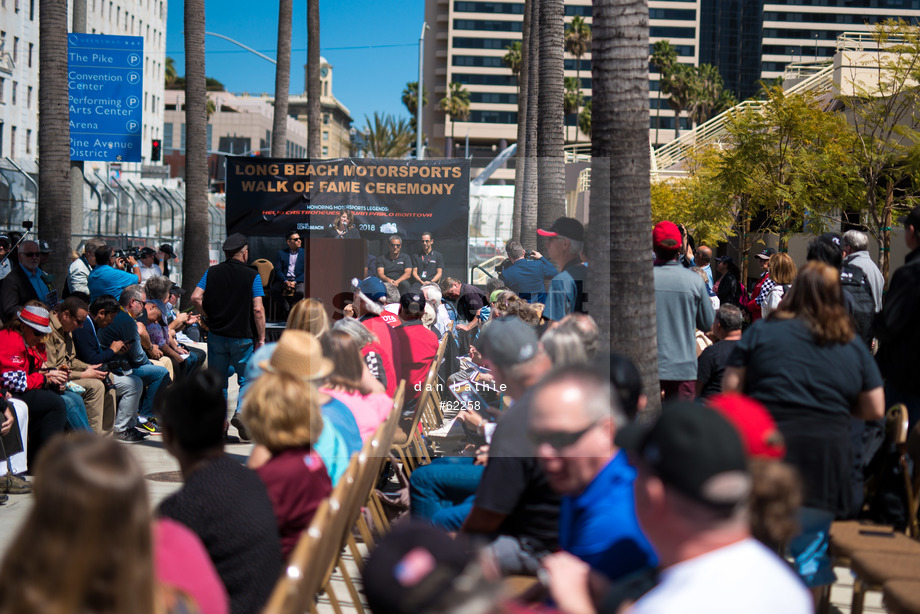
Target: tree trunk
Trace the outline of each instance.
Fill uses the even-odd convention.
[[[271,154],[272,158],[287,157],[287,150],[286,126],[288,115],[288,107],[290,84],[290,69],[292,26],[292,8],[293,0],[279,0],[279,16],[276,64],[275,91],[271,145]]]
[[[885,289],[887,292],[890,273],[890,257],[891,237],[892,217],[894,193],[895,181],[889,181],[886,191],[886,196],[881,236],[882,240],[880,245],[879,266],[885,282]]]
[[[185,72],[186,157],[185,162],[186,201],[186,220],[184,241],[183,286],[189,297],[209,264],[209,229],[207,147],[206,138],[207,114],[207,99],[205,69],[205,0],[185,0],[184,10]]]
[[[539,35],[540,56],[539,61],[540,86],[538,96],[539,113],[538,122],[537,151],[539,174],[538,180],[539,192],[537,219],[538,228],[548,228],[557,218],[565,215],[564,123],[564,0],[542,0],[541,5]]]
[[[321,106],[320,101],[321,93],[320,70],[320,23],[319,0],[307,0],[308,51],[307,70],[307,116],[308,138],[308,157],[312,159],[321,157]]]
[[[593,87],[592,120],[592,195],[586,249],[591,258],[588,273],[588,310],[599,324],[602,348],[627,355],[640,371],[650,411],[657,412],[660,406],[654,278],[651,258],[650,157],[648,137],[649,114],[648,99],[648,7],[644,0],[595,0],[593,15],[592,67]]]
[[[521,226],[520,241],[526,250],[537,250],[537,220],[538,198],[537,193],[538,183],[537,142],[538,94],[540,87],[539,60],[540,55],[539,34],[541,7],[541,1],[530,1],[530,27],[528,47],[529,59],[526,66],[521,68],[528,71],[528,91],[525,124],[526,137],[525,142],[525,167],[521,211]]]
[[[580,69],[580,56],[575,58],[576,64],[576,79],[577,83],[576,96],[576,108],[574,113],[575,119],[575,129],[574,144],[577,146],[579,136],[578,121],[578,117],[580,106],[577,102],[581,92]],[[573,151],[573,152],[577,152],[577,147]]]
[[[55,286],[60,288],[67,274],[72,246],[71,223],[70,160],[67,58],[67,5],[53,0],[41,0],[39,6],[39,23],[41,44],[39,51],[39,176],[37,218],[37,232],[54,248],[44,271],[56,276]]]
[[[528,70],[531,22],[531,13],[530,6],[533,0],[525,0],[522,31],[521,56],[521,68],[518,76],[517,147],[515,159],[515,188],[512,221],[512,239],[521,242],[523,197],[526,166],[527,116],[527,99],[529,95],[529,74]]]

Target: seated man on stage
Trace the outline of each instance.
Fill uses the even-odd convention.
[[[305,261],[305,254],[301,234],[295,230],[287,232],[286,239],[287,248],[279,251],[276,256],[274,281],[271,288],[272,299],[274,303],[282,306],[284,318],[292,305],[304,299]]]

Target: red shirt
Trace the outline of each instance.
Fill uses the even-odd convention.
[[[400,340],[402,352],[401,357],[401,365],[403,376],[407,381],[406,398],[418,398],[422,393],[415,388],[424,384],[428,370],[437,353],[439,342],[436,334],[424,326],[420,320],[413,320],[405,323],[394,331]]]
[[[401,346],[400,341],[393,329],[385,321],[382,317],[373,314],[363,317],[361,323],[377,337],[378,343],[370,344],[364,349],[372,349],[380,354],[386,378],[386,392],[391,398],[395,395],[399,382],[404,376],[401,371]]]
[[[31,390],[41,388],[45,382],[45,376],[37,370],[45,361],[46,356],[43,344],[31,348],[27,347],[24,339],[20,333],[10,330],[1,330],[0,335],[0,373],[11,371],[27,371],[27,388]]]
[[[265,484],[277,519],[283,554],[285,560],[294,548],[301,534],[309,525],[322,500],[330,494],[332,489],[331,481],[324,463],[315,451],[299,448],[292,448],[276,454],[266,463],[255,470]]]

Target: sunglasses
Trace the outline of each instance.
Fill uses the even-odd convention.
[[[40,252],[24,252],[21,254],[25,257],[38,257],[40,256]]]
[[[293,241],[300,241],[302,240],[301,237],[292,237],[288,240]]]
[[[557,451],[564,449],[574,444],[598,424],[596,420],[582,430],[574,432],[546,432],[528,431],[528,438],[535,448],[539,447],[542,444],[546,444]]]

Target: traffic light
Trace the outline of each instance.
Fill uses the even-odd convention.
[[[159,162],[161,158],[161,140],[157,139],[153,139],[151,143],[151,162]]]

